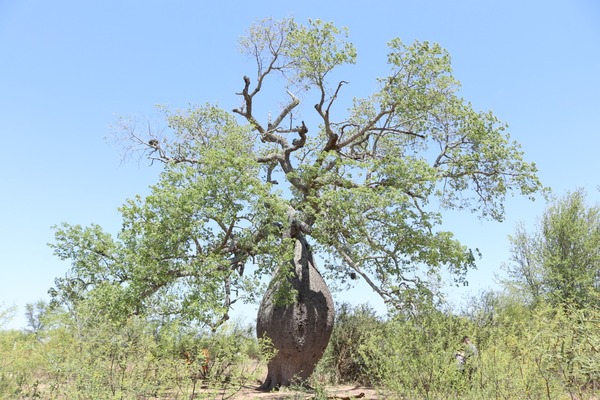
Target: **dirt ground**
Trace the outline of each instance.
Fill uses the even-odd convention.
[[[303,392],[293,391],[289,389],[282,389],[276,392],[265,392],[257,391],[255,386],[246,386],[231,398],[236,400],[247,399],[266,399],[271,400],[298,399],[311,399],[315,398],[315,394],[309,391]],[[354,386],[337,386],[333,387],[326,387],[327,399],[347,400],[360,399],[369,400],[384,399],[385,397],[374,388],[370,388]]]

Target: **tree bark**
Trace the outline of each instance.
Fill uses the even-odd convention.
[[[329,341],[334,324],[334,310],[333,299],[327,286],[316,267],[309,247],[304,236],[296,237],[293,262],[295,272],[290,281],[293,288],[298,292],[296,301],[292,304],[280,305],[275,304],[275,296],[280,286],[275,278],[267,290],[259,308],[257,322],[257,338],[269,337],[277,352],[268,364],[268,375],[259,390],[269,390],[292,384],[304,384],[314,370],[317,363],[322,356]]]

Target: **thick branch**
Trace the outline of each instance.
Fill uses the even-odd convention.
[[[385,116],[393,112],[393,110],[383,110],[378,114],[370,121],[362,127],[359,131],[342,142],[338,143],[338,148],[342,148],[347,146],[358,140],[365,139],[363,138],[368,137],[368,132]]]
[[[298,133],[300,137],[299,139],[294,139],[292,142],[292,146],[288,146],[283,150],[286,155],[286,159],[289,158],[290,153],[297,150],[301,148],[305,145],[307,137],[308,129],[303,120],[300,125],[293,130]]]
[[[322,107],[323,107],[325,99],[325,94],[323,89],[320,103],[316,104],[315,108],[324,121],[324,125],[328,140],[323,150],[325,152],[339,149],[337,143],[339,139],[339,135],[334,133],[331,126],[330,115],[330,110],[332,105],[336,99],[343,85],[348,83],[345,81],[340,81],[336,90],[334,94],[329,101],[327,108],[323,111]]]
[[[224,248],[229,240],[232,236],[233,229],[235,225],[235,219],[232,219],[232,220],[228,228],[226,229],[225,234],[221,243],[218,247],[217,251],[219,251]]]
[[[279,115],[275,120],[272,125],[274,128],[278,127],[286,116],[296,107],[300,104],[300,100],[293,94],[289,91],[287,91],[287,92],[293,100],[281,111]],[[268,128],[271,129],[271,127]]]
[[[255,158],[258,163],[268,164],[274,161],[279,161],[280,163],[285,161],[285,157],[280,153],[278,152],[274,152],[276,153],[271,153],[265,156]]]
[[[253,96],[259,91],[255,90],[251,95],[249,92],[250,83],[250,79],[248,76],[244,76],[243,79],[245,84],[242,92],[236,94],[243,96],[244,100],[245,108],[243,107],[237,109],[233,109],[233,112],[238,114],[244,117],[262,136],[266,131],[258,121],[254,117],[252,114],[252,102]]]
[[[267,131],[258,123],[252,114],[252,108],[253,96],[257,93],[256,89],[251,95],[249,92],[250,80],[247,76],[244,77],[245,87],[239,95],[243,96],[246,106],[232,111],[242,116],[260,133],[262,142],[277,143],[281,148],[281,152],[276,151],[268,155],[257,158],[257,162],[264,163],[269,163],[277,161],[286,175],[294,171],[290,159],[290,154],[305,145],[308,130],[304,122],[299,126],[295,128],[285,129],[279,129],[279,126],[285,117],[289,115],[294,108],[301,102],[291,92],[287,92],[292,98],[291,102],[284,108],[276,119],[273,124],[269,124]],[[291,184],[306,194],[308,189],[297,176],[296,178],[288,178]],[[293,140],[291,146],[286,138],[275,133],[291,133],[293,132],[297,133],[301,138]]]

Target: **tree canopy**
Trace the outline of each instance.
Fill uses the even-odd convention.
[[[588,205],[586,201],[586,192],[581,188],[560,198],[553,198],[533,231],[529,231],[522,225],[518,227],[515,234],[510,237],[512,258],[510,263],[504,266],[508,274],[507,286],[517,288],[519,292],[525,294],[530,302],[548,301],[554,304],[570,305],[578,308],[597,307],[600,303],[600,204]]]
[[[459,95],[460,83],[453,77],[449,54],[437,44],[424,41],[405,44],[399,39],[389,41],[388,76],[374,78],[378,88],[367,98],[352,97],[352,83],[339,78],[341,66],[356,64],[357,53],[345,30],[318,19],[301,24],[291,19],[277,20],[266,19],[253,24],[239,42],[241,50],[255,62],[256,71],[252,78],[245,75],[240,83],[240,106],[227,112],[211,102],[175,112],[162,107],[166,128],[142,132],[132,120],[122,120],[121,128],[131,151],[141,151],[151,162],[161,162],[164,170],[148,196],[129,199],[120,209],[124,225],[115,237],[96,225],[85,227],[65,223],[56,227],[56,239],[52,246],[57,256],[73,264],[66,277],[58,279],[52,292],[57,302],[101,301],[112,314],[145,313],[163,318],[174,315],[214,326],[227,319],[230,306],[237,301],[254,301],[261,292],[260,280],[289,259],[293,250],[290,239],[302,234],[325,262],[323,274],[331,280],[346,281],[349,276],[365,280],[389,305],[403,308],[414,293],[427,288],[427,276],[437,276],[446,266],[459,281],[476,262],[471,251],[441,227],[443,210],[458,209],[496,220],[503,220],[505,197],[514,193],[530,197],[541,188],[534,163],[526,162],[519,144],[511,139],[504,124],[490,111],[478,111]],[[271,93],[284,94],[289,98],[284,104],[273,103]]]

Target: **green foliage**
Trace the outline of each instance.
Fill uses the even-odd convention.
[[[378,318],[367,308],[361,307],[350,309],[346,306],[341,307],[332,338],[325,357],[320,364],[315,378],[321,382],[370,384],[380,389],[386,398],[451,399],[562,399],[566,398],[593,399],[598,393],[600,362],[597,353],[600,337],[598,330],[600,315],[596,309],[563,308],[541,303],[534,307],[527,307],[516,298],[502,294],[489,292],[472,299],[467,309],[459,315],[433,307],[422,305],[418,312],[412,315],[400,314],[385,321]],[[471,354],[464,364],[457,363],[456,354],[467,350],[461,342],[464,335],[470,337],[477,347],[477,355]]]
[[[495,315],[494,323],[486,327],[480,327],[480,332],[488,338],[480,347],[480,373],[477,377],[478,390],[487,397],[563,399],[567,394],[572,398],[591,398],[597,386],[598,376],[596,372],[600,366],[600,361],[596,355],[595,347],[598,340],[597,328],[599,315],[597,310],[578,310],[574,308],[553,307],[547,304],[539,303],[535,308],[529,308],[510,299],[505,299],[494,311]]]
[[[244,385],[256,379],[258,369],[263,367],[270,354],[261,349],[248,328],[243,328],[238,324],[224,324],[220,330],[213,333],[199,331],[176,322],[160,325],[135,317],[117,323],[99,314],[89,314],[90,310],[78,310],[79,320],[67,317],[62,319],[62,324],[52,324],[45,329],[42,341],[32,332],[0,331],[0,398],[15,399],[66,399],[197,398],[226,398],[236,393]]]
[[[72,308],[83,299],[99,304],[114,321],[123,321],[132,315],[175,316],[215,328],[228,319],[228,311],[235,301],[255,301],[262,291],[261,279],[289,261],[292,249],[284,239],[303,234],[326,259],[337,260],[326,265],[330,276],[343,281],[349,270],[362,276],[390,305],[404,306],[415,291],[425,290],[442,277],[441,269],[447,267],[458,282],[475,263],[472,252],[449,233],[440,229],[443,208],[464,209],[501,221],[504,199],[511,191],[530,196],[541,188],[534,164],[525,161],[519,145],[510,139],[505,126],[490,112],[476,111],[471,104],[458,96],[459,82],[453,77],[449,54],[439,44],[418,41],[407,46],[398,38],[389,42],[389,76],[376,79],[379,87],[371,96],[355,100],[346,113],[336,106],[344,98],[348,82],[337,78],[358,56],[346,30],[319,19],[302,24],[292,19],[265,19],[251,26],[240,40],[240,49],[256,63],[256,80],[244,76],[240,97],[243,104],[231,113],[209,103],[174,112],[161,108],[167,128],[141,133],[134,121],[120,120],[120,126],[129,150],[136,150],[165,168],[148,196],[129,199],[120,209],[124,225],[116,237],[102,230],[100,226],[58,225],[53,248],[57,256],[72,263],[70,273],[56,281],[52,294],[55,302]],[[290,101],[286,105],[259,104],[268,83],[267,100],[274,93],[289,93]],[[256,109],[274,110],[265,125]],[[302,112],[306,120],[299,123],[293,118]],[[306,108],[300,99],[312,99]],[[273,78],[284,77],[284,83]]]
[[[463,390],[468,384],[467,379],[456,364],[455,353],[460,350],[462,338],[471,328],[467,322],[448,313],[429,308],[416,316],[394,318],[386,324],[384,334],[371,340],[365,347],[370,353],[368,366],[374,380],[400,397],[417,398],[442,398]]]
[[[333,383],[348,382],[373,385],[381,390],[386,398],[451,399],[562,399],[566,398],[591,399],[597,394],[600,365],[600,360],[597,356],[599,315],[597,310],[555,307],[541,303],[531,309],[512,297],[491,293],[486,293],[474,300],[466,313],[458,315],[432,307],[421,307],[418,313],[411,315],[398,315],[386,321],[376,318],[370,310],[361,307],[351,310],[342,306],[330,345],[314,379],[330,379]],[[471,354],[464,364],[457,363],[456,355],[467,350],[461,342],[464,335],[469,336],[478,348],[477,355]]]
[[[384,328],[384,323],[369,306],[365,305],[352,308],[346,302],[338,307],[334,329],[326,352],[319,364],[315,375],[335,384],[344,383],[355,383],[363,385],[371,385],[378,382],[373,380],[373,376],[368,367],[369,355],[367,345],[373,337],[380,337]]]
[[[340,29],[330,22],[326,22],[319,19],[308,21],[307,25],[302,25],[291,19],[285,19],[277,21],[270,19],[264,19],[250,26],[246,35],[239,39],[240,50],[256,59],[259,84],[266,75],[272,71],[285,72],[288,84],[302,90],[307,90],[312,87],[326,85],[326,76],[338,66],[355,63],[357,54],[353,44],[346,41],[348,37],[347,29]]]
[[[15,306],[9,307],[5,307],[3,303],[1,303],[0,306],[0,328],[3,328],[5,324],[6,324],[11,320],[14,315],[16,308]]]
[[[39,365],[40,358],[35,349],[38,343],[32,335],[27,335],[21,332],[13,331],[0,331],[0,397],[5,398],[40,398],[39,393],[40,378],[36,373],[36,366]]]
[[[506,285],[525,292],[531,301],[549,301],[556,304],[572,305],[581,308],[600,305],[600,205],[587,206],[586,201],[586,193],[581,188],[559,199],[553,199],[533,232],[529,233],[522,225],[518,228],[516,234],[510,237],[512,256],[511,264],[504,266],[509,275]]]
[[[309,85],[322,86],[325,82],[326,75],[340,65],[356,63],[356,50],[352,44],[345,41],[348,36],[347,30],[335,27],[331,22],[326,22],[318,20],[309,20],[306,27],[293,21],[290,22],[288,40],[289,46],[284,50],[283,54],[293,61],[293,67],[296,73],[290,80],[297,83],[307,80]],[[338,38],[342,34],[342,39]]]
[[[119,318],[142,312],[176,315],[213,326],[219,325],[234,299],[229,296],[235,291],[244,296],[238,300],[255,299],[258,280],[243,275],[249,256],[246,249],[251,249],[255,261],[261,260],[256,274],[269,273],[283,256],[284,251],[278,252],[274,245],[282,243],[269,221],[284,220],[284,210],[276,197],[269,193],[269,186],[258,181],[258,168],[253,159],[247,129],[240,126],[226,113],[212,106],[204,106],[184,113],[166,114],[169,125],[175,132],[178,141],[170,144],[181,158],[196,157],[188,163],[167,164],[160,181],[146,198],[137,197],[129,200],[122,208],[123,228],[115,240],[95,224],[88,228],[66,224],[56,227],[56,243],[51,245],[60,258],[73,260],[70,276],[57,280],[57,288],[51,293],[58,302],[88,298],[103,305],[107,313]],[[256,234],[261,237],[260,243],[255,245]]]
[[[309,393],[316,398],[327,398],[325,387],[331,384],[349,383],[374,386],[380,390],[383,398],[448,399],[592,399],[600,393],[600,361],[598,357],[600,312],[595,308],[564,307],[540,302],[534,307],[523,304],[518,298],[496,293],[485,293],[473,299],[466,310],[459,315],[423,303],[416,313],[397,315],[386,320],[377,317],[368,306],[352,308],[344,304],[340,307],[334,332],[326,353],[310,383],[314,390]],[[162,398],[166,399],[203,398],[221,398],[233,395],[244,385],[252,384],[274,351],[268,343],[255,341],[251,328],[227,323],[214,333],[176,320],[163,323],[133,317],[121,322],[112,321],[90,307],[73,314],[47,310],[53,322],[47,325],[40,340],[33,332],[0,331],[0,398],[15,399]],[[463,349],[461,338],[469,335],[478,348],[478,356],[470,358],[464,368],[456,364],[455,354]],[[305,391],[288,397],[301,398],[309,394]]]
[[[42,331],[46,328],[47,322],[43,319],[47,313],[48,306],[46,302],[40,300],[34,303],[30,303],[26,305],[26,311],[25,315],[27,320],[28,328],[29,331],[37,335],[41,334]]]

